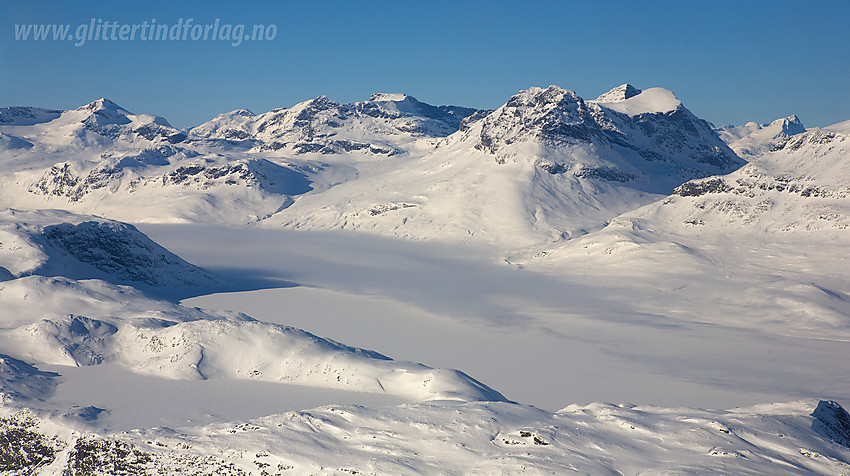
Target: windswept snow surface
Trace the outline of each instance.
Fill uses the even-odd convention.
[[[108,437],[80,433],[64,425],[40,419],[30,413],[0,414],[2,428],[27,443],[7,464],[40,469],[40,474],[107,475],[119,468],[129,474],[515,474],[764,474],[787,475],[810,474],[844,474],[850,449],[843,444],[848,427],[848,413],[831,401],[805,401],[722,411],[711,411],[608,404],[572,405],[553,413],[526,406],[496,402],[453,404],[410,404],[379,408],[333,405],[305,411],[286,413],[243,422],[230,422],[172,430],[168,428],[126,432]]]

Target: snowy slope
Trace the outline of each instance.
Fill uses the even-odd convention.
[[[215,278],[162,248],[130,225],[57,211],[21,212],[6,210],[0,223],[0,266],[5,278],[0,284],[0,353],[44,364],[83,366],[114,363],[138,373],[176,379],[243,378],[395,395],[412,400],[456,399],[467,401],[480,399],[503,400],[501,395],[460,372],[429,368],[419,364],[394,362],[380,354],[339,344],[290,327],[259,322],[240,314],[217,315],[148,298],[135,289],[104,282],[128,283],[146,290],[175,293],[212,284]],[[28,370],[17,364],[20,373]]]
[[[97,280],[82,281],[32,276],[2,283],[0,299],[6,309],[17,311],[13,321],[5,318],[0,333],[0,346],[6,354],[18,359],[43,365],[80,366],[115,364],[139,374],[178,380],[237,379],[296,384],[315,387],[388,394],[415,401],[440,400],[505,400],[500,394],[458,371],[429,368],[420,364],[394,361],[378,353],[346,346],[291,327],[260,322],[239,314],[219,315],[150,299],[130,288],[119,288]],[[46,296],[52,305],[26,305],[35,295]]]
[[[726,142],[733,151],[741,157],[750,160],[769,152],[774,144],[781,140],[796,134],[805,133],[806,129],[801,122],[794,114],[785,118],[778,119],[768,124],[758,124],[754,122],[750,122],[742,126],[728,125],[716,129],[717,134]]]
[[[720,228],[733,224],[743,228],[769,233],[794,231],[845,230],[850,226],[850,134],[824,130],[814,130],[809,132],[783,138],[774,145],[771,152],[729,175],[698,180],[684,184],[676,189],[670,199],[664,201],[651,211],[653,222],[663,221],[676,228]]]
[[[16,471],[38,470],[40,474],[115,474],[116,467],[129,474],[305,474],[567,474],[763,474],[786,475],[811,474],[845,474],[850,463],[850,415],[833,401],[803,401],[721,411],[715,411],[604,404],[572,405],[554,413],[509,403],[418,404],[379,408],[334,406],[270,416],[262,419],[177,429],[156,429],[105,436],[76,431],[58,420],[27,412],[13,413],[5,410],[0,425],[22,449],[6,458],[8,468]]]
[[[181,291],[208,289],[216,284],[217,278],[205,271],[190,264],[158,245],[131,225],[99,218],[52,210],[30,212],[8,209],[0,213],[0,281],[34,275],[49,276],[63,276],[76,279],[101,279],[117,284],[132,285],[154,293],[167,294],[177,290]]]
[[[433,140],[456,131],[462,119],[476,110],[454,106],[431,106],[406,95],[376,94],[371,100],[345,105],[320,98],[257,116],[245,110],[224,114],[192,130],[191,137],[170,127],[162,117],[134,114],[103,98],[73,111],[43,111],[30,108],[8,108],[1,111],[8,120],[0,125],[0,183],[11,192],[0,197],[0,205],[22,209],[59,208],[133,221],[174,222],[221,222],[235,224],[253,223],[292,205],[295,197],[314,189],[330,186],[358,175],[350,162],[406,153],[418,154],[433,147]],[[318,160],[330,155],[341,155],[336,166]],[[306,155],[313,159],[291,160],[287,155]]]
[[[306,174],[323,165],[295,164],[284,161],[274,163],[260,156],[193,148],[170,141],[172,130],[156,122],[133,128],[137,116],[132,116],[132,122],[122,124],[129,116],[112,107],[112,120],[121,124],[107,124],[94,132],[84,124],[91,119],[105,117],[92,113],[79,120],[81,110],[67,111],[56,120],[36,126],[24,126],[7,128],[22,136],[6,135],[0,138],[0,146],[7,145],[2,152],[0,183],[7,192],[0,197],[0,205],[20,209],[61,208],[81,213],[90,213],[131,221],[179,222],[184,221],[211,221],[242,224],[253,222],[293,203],[293,196],[312,190]],[[151,125],[157,130],[167,131],[165,135],[140,136],[139,130]]]
[[[828,128],[785,137],[771,151],[730,174],[699,179],[683,184],[665,199],[617,217],[603,230],[555,248],[516,260],[537,269],[556,272],[569,264],[572,274],[584,275],[591,283],[619,279],[630,283],[628,298],[637,309],[678,319],[745,328],[757,328],[784,335],[850,340],[850,262],[850,136],[838,125],[833,132]]]
[[[553,86],[546,89],[532,88],[513,96],[506,104],[491,113],[469,117],[457,132],[439,143],[435,150],[417,161],[409,160],[389,169],[384,163],[378,171],[361,168],[359,177],[324,192],[300,197],[298,204],[271,217],[264,224],[301,229],[353,229],[407,238],[489,242],[512,248],[540,245],[599,229],[614,216],[653,201],[689,179],[731,171],[743,163],[713,133],[708,124],[692,115],[669,91],[656,88],[642,92],[628,86],[635,95],[618,100],[616,90],[602,96],[606,102],[581,100],[574,92]]]

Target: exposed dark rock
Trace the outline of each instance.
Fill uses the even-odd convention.
[[[823,437],[846,447],[850,448],[850,414],[836,402],[832,401],[820,401],[811,415],[816,419],[812,423],[812,429],[817,433]]]

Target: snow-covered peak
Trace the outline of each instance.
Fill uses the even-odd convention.
[[[117,104],[110,100],[105,98],[100,98],[76,109],[78,111],[108,111],[126,115],[132,114],[132,113],[122,108]]]
[[[805,132],[806,130],[802,123],[797,116],[793,114],[785,118],[779,119],[772,122],[769,127],[779,127],[786,133],[790,135]]]
[[[255,116],[238,111],[219,116],[190,130],[190,136],[202,140],[218,140],[239,141],[261,151],[285,151],[295,154],[319,153],[326,154],[370,153],[381,157],[401,154],[419,138],[444,137],[458,130],[463,119],[477,111],[473,109],[454,106],[432,106],[403,93],[374,93],[369,100],[346,104],[335,102],[323,95],[297,104],[289,108],[279,108]]]
[[[257,116],[252,111],[245,109],[237,109],[226,113],[220,114],[215,117],[219,118],[230,117],[230,118],[243,117],[248,118]]]
[[[666,113],[674,111],[682,106],[682,104],[671,91],[663,88],[652,88],[642,91],[632,88],[628,85],[623,85],[622,95],[619,91],[615,95],[607,96],[618,88],[600,97],[605,99],[604,101],[597,99],[599,105],[617,112],[631,116],[637,116],[643,114],[647,114]]]
[[[628,99],[641,93],[642,91],[627,83],[626,84],[620,85],[601,95],[595,101],[601,103],[619,102]]]
[[[777,140],[794,135],[806,132],[806,128],[795,114],[775,120],[768,124],[759,124],[755,122],[749,122],[742,126],[728,125],[716,129],[717,134],[740,156],[749,159],[760,156],[769,151],[771,147]]]
[[[507,108],[537,107],[548,108],[555,107],[564,102],[570,103],[582,100],[574,91],[562,88],[556,85],[550,85],[548,88],[532,87],[519,92],[511,97],[504,107]]]
[[[398,102],[406,100],[409,96],[403,93],[375,93],[370,97],[369,101],[376,102]]]

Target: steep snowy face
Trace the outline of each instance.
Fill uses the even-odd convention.
[[[722,227],[731,224],[771,232],[806,231],[810,232],[831,230],[837,232],[850,228],[850,135],[826,130],[816,130],[782,138],[773,146],[771,151],[732,174],[689,182],[677,188],[670,199],[662,203],[658,210],[676,210],[669,217],[679,219],[685,224],[698,228]]]
[[[609,182],[627,183],[632,187],[663,194],[687,179],[731,171],[743,163],[712,131],[707,123],[693,116],[672,93],[659,87],[642,91],[626,83],[604,94],[594,101],[585,101],[572,91],[553,86],[546,89],[532,88],[513,96],[505,105],[478,121],[467,121],[462,127],[461,140],[473,139],[475,148],[491,153],[497,163],[522,160],[536,164],[551,174],[568,174],[579,177],[586,176]],[[536,150],[527,144],[537,144]]]
[[[247,111],[239,110],[216,118],[191,130],[189,135],[196,140],[254,141],[258,151],[281,151],[296,154],[316,153],[325,155],[356,152],[380,155],[395,155],[405,152],[410,142],[420,138],[444,137],[457,130],[462,120],[477,111],[473,109],[453,106],[431,106],[404,94],[375,93],[369,100],[348,104],[337,103],[324,96],[300,103],[290,108],[280,108],[255,116]]]
[[[790,136],[806,132],[806,128],[795,114],[784,118],[778,119],[768,124],[758,124],[754,122],[750,122],[742,126],[728,125],[716,129],[717,134],[740,156],[748,160],[758,157],[770,151],[773,145]]]
[[[99,218],[56,211],[26,212],[8,209],[0,213],[0,280],[8,280],[30,275],[63,276],[78,279],[102,279],[113,283],[134,285],[143,289],[161,293],[190,288],[200,288],[216,284],[216,279],[211,274],[186,262],[155,243],[131,225]]]
[[[627,83],[614,88],[598,97],[595,101],[598,103],[610,103],[623,101],[642,93],[642,91]]]
[[[483,119],[480,126],[479,138],[476,148],[495,154],[506,146],[522,141],[535,140],[555,146],[578,141],[589,141],[596,128],[596,124],[583,100],[572,91],[551,85],[548,89],[532,88],[515,95],[504,105]]]

